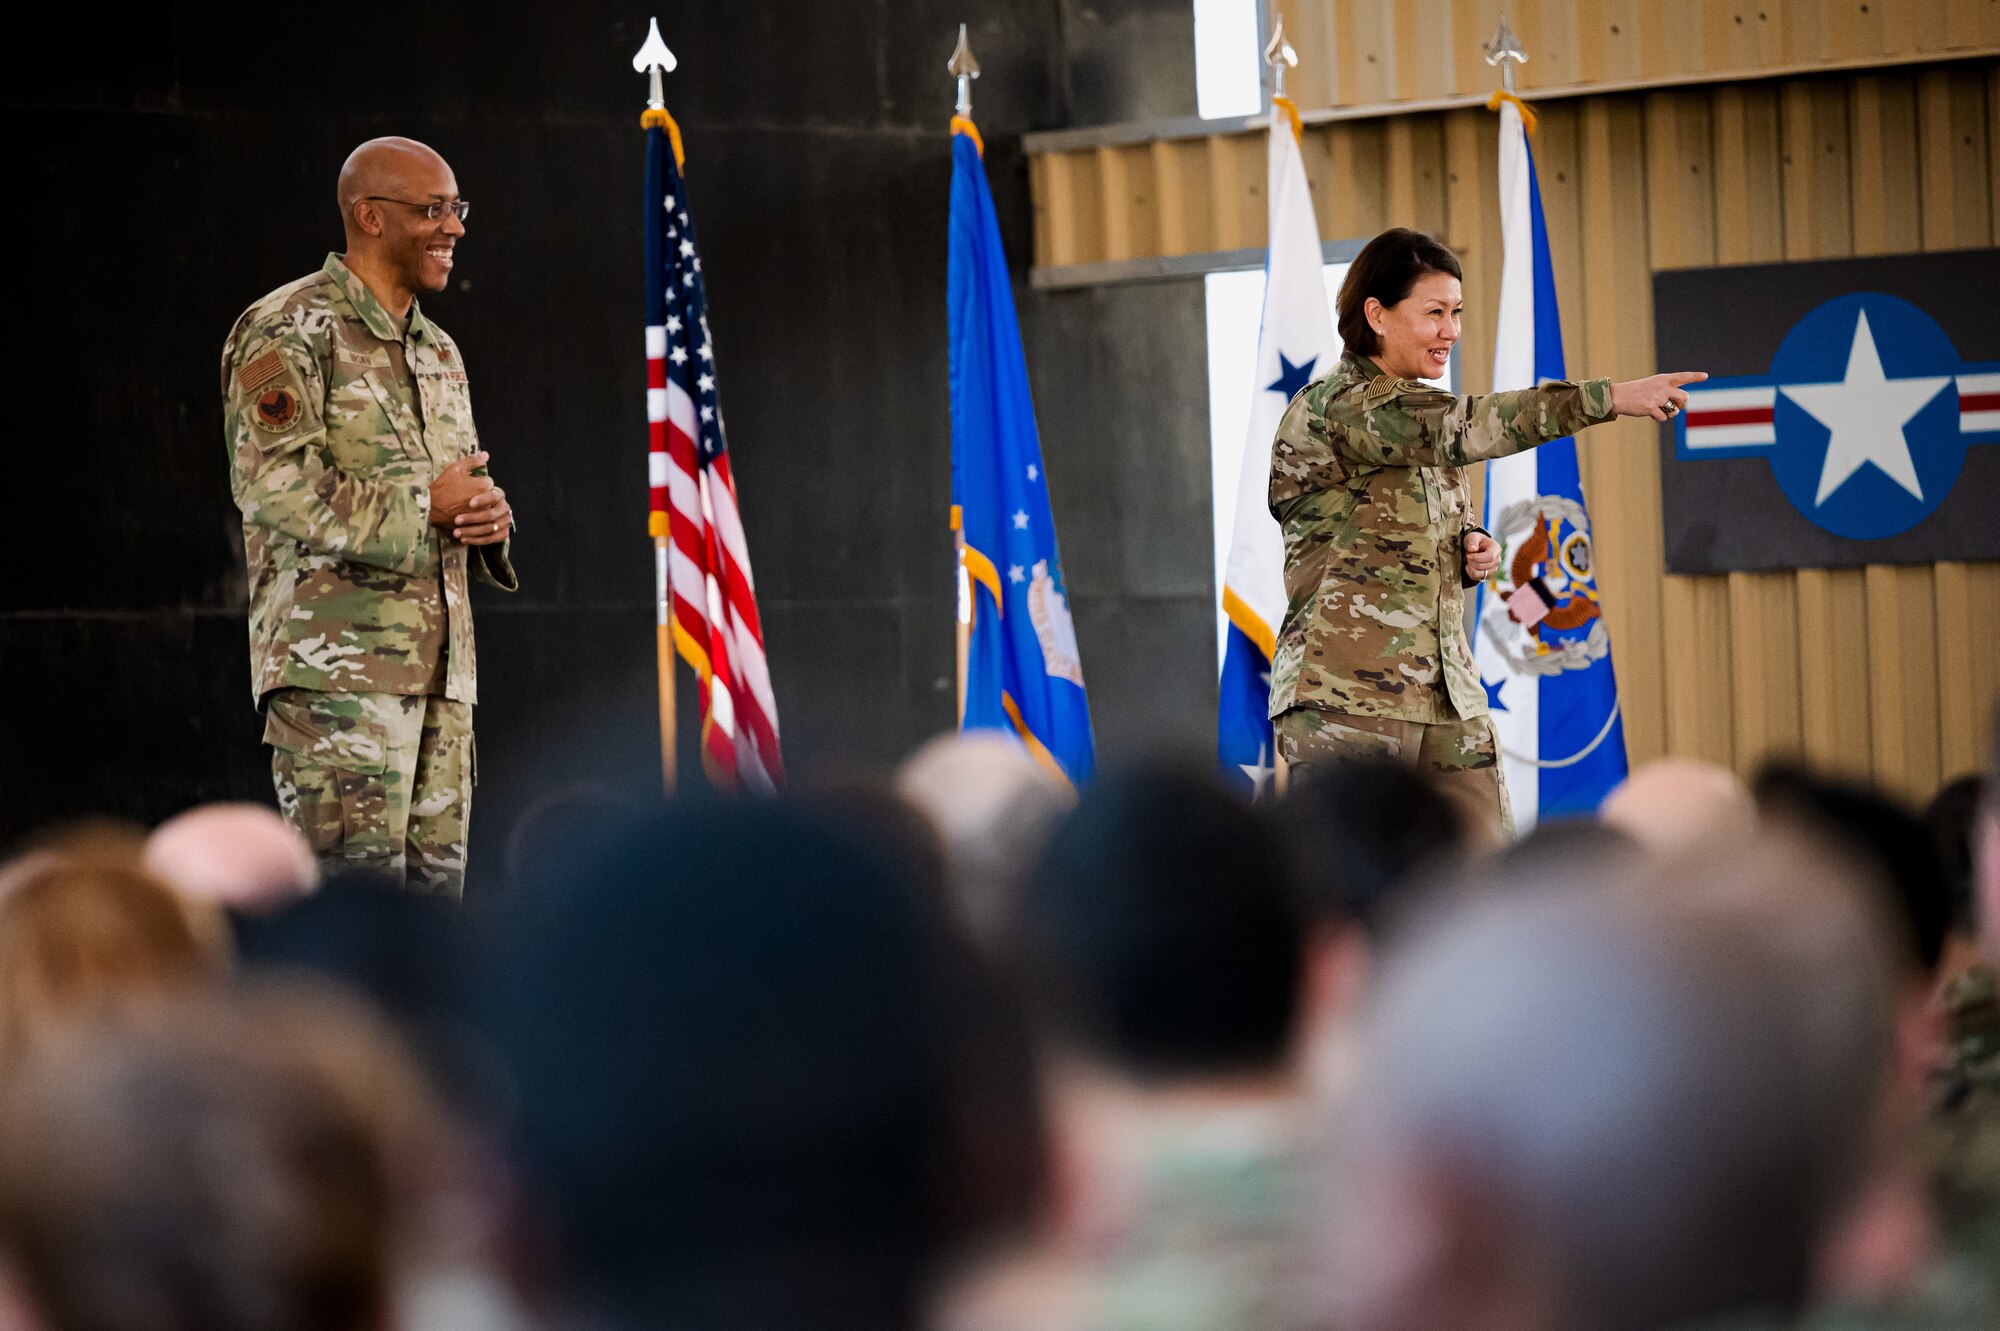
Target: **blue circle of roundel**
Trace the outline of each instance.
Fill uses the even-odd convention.
[[[1901,533],[1926,518],[1953,488],[1968,450],[1959,428],[1954,376],[1960,360],[1947,335],[1921,308],[1893,296],[1865,291],[1841,296],[1814,308],[1789,331],[1773,360],[1771,376],[1778,386],[1773,421],[1776,442],[1769,463],[1786,497],[1803,516],[1826,531],[1845,538],[1876,539]],[[1898,404],[1893,411],[1869,410],[1877,402]],[[1870,391],[1877,361],[1883,386]],[[1933,396],[1923,397],[1929,383],[1942,380]],[[1893,422],[1907,412],[1898,437]]]

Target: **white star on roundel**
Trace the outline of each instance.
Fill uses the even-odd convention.
[[[1026,570],[1020,565],[1016,564],[1010,566],[1008,573],[1010,583],[1019,584],[1026,581]]]
[[[1037,465],[1031,463],[1027,466],[1026,471],[1027,479],[1031,482],[1037,481],[1039,474],[1039,469]]]
[[[1239,768],[1253,782],[1253,798],[1261,797],[1275,775],[1275,766],[1269,763],[1267,747],[1260,743],[1258,756],[1254,764],[1238,764]]]
[[[1022,510],[1013,515],[1013,522],[1016,529],[1023,530],[1027,529],[1029,522],[1029,518],[1025,511]]]
[[[1843,382],[1780,386],[1780,390],[1831,431],[1814,505],[1824,504],[1864,463],[1872,463],[1921,502],[1924,498],[1904,428],[1951,381],[1949,377],[1889,379],[1885,376],[1865,310],[1858,319]]]

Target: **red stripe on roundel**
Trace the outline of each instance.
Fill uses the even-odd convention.
[[[1771,407],[1713,410],[1699,410],[1691,406],[1688,410],[1687,423],[1689,429],[1738,425],[1763,424],[1773,424],[1774,411]]]
[[[2000,410],[2000,391],[1991,393],[1961,394],[1959,400],[1960,413]]]

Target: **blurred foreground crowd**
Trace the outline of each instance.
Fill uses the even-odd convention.
[[[1747,786],[1725,771],[1674,760],[1639,770],[1599,814],[1495,845],[1414,768],[1338,766],[1252,807],[1197,768],[1156,763],[1105,776],[1078,798],[1013,744],[991,736],[936,740],[887,783],[769,801],[644,804],[584,787],[549,794],[510,831],[504,892],[460,906],[318,867],[273,812],[243,805],[196,808],[151,831],[103,823],[53,829],[0,867],[0,1331],[1289,1331],[1669,1331],[1680,1328],[2000,1328],[2000,1025],[1989,964],[2000,961],[2000,792],[1991,778],[1955,781],[1920,815],[1867,788],[1780,768]]]

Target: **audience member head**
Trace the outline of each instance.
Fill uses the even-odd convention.
[[[1711,848],[1661,869],[1677,908],[1708,918],[1766,954],[1771,973],[1787,977],[1773,1009],[1792,1026],[1792,1045],[1814,1107],[1799,1128],[1823,1142],[1822,1156],[1837,1161],[1824,1191],[1829,1200],[1816,1277],[1819,1293],[1843,1299],[1875,1299],[1910,1286],[1930,1260],[1930,1227],[1909,1136],[1926,1103],[1936,1047],[1935,1017],[1926,986],[1912,981],[1916,965],[1903,910],[1876,866],[1810,821],[1771,822],[1755,844]]]
[[[1370,760],[1338,763],[1311,769],[1273,806],[1288,848],[1292,872],[1308,919],[1320,929],[1357,929],[1377,940],[1405,909],[1410,886],[1454,871],[1467,849],[1468,833],[1461,809],[1418,769],[1402,763]]]
[[[1669,756],[1643,764],[1607,796],[1599,811],[1602,820],[1624,831],[1650,851],[1669,854],[1715,841],[1747,839],[1755,830],[1756,803],[1744,783],[1725,767],[1695,759]]]
[[[267,1002],[245,995],[233,1000],[165,1004],[148,1023],[77,1028],[36,1051],[0,1089],[0,1238],[27,1301],[52,1325],[71,1331],[379,1331],[391,1325],[392,1276],[404,1256],[405,1222],[422,1212],[399,1184],[429,1152],[421,1142],[399,1139],[427,1122],[388,1087],[413,1094],[420,1083],[367,1015],[340,1003],[324,1011],[302,996]]]
[[[568,862],[576,848],[599,836],[615,836],[645,805],[636,802],[631,794],[593,781],[562,784],[536,795],[513,821],[505,842],[506,891],[509,895],[558,878],[568,870]],[[482,893],[480,901],[491,904],[493,899]]]
[[[1012,737],[984,731],[940,735],[919,748],[896,772],[896,792],[930,821],[944,848],[947,884],[967,927],[983,945],[996,945],[1013,910],[1015,901],[1052,828],[1076,802],[1074,789],[1057,779]]]
[[[144,850],[145,868],[186,897],[250,914],[274,910],[312,892],[319,882],[319,868],[307,843],[276,811],[262,805],[244,802],[200,805],[165,821],[147,839]]]
[[[1084,795],[1077,809],[1052,835],[1019,911],[1017,929],[1030,997],[1040,1004],[1042,1022],[1062,1047],[1094,1063],[1143,1080],[1185,1080],[1272,1074],[1284,1069],[1294,1033],[1304,938],[1281,844],[1271,826],[1203,770],[1155,766],[1101,777]]]
[[[1363,1076],[1335,1129],[1338,1178],[1329,1293],[1340,1325],[1366,1331],[1452,1327],[1460,1331],[1634,1331],[1749,1312],[1789,1313],[1805,1298],[1837,1168],[1855,1152],[1855,1139],[1813,1129],[1838,1112],[1797,1057],[1798,1028],[1784,993],[1795,977],[1741,928],[1677,904],[1663,882],[1631,885],[1555,879],[1505,892],[1471,893],[1391,956],[1365,1034]],[[1868,1068],[1842,1091],[1866,1099]],[[1845,941],[1862,954],[1868,941],[1850,928]],[[1718,862],[1703,873],[1742,871]]]
[[[1581,871],[1607,878],[1620,870],[1635,869],[1646,852],[1638,840],[1617,825],[1590,817],[1559,817],[1540,820],[1524,834],[1501,848],[1490,868],[1490,875],[1504,883],[1531,883],[1548,874],[1566,874],[1575,878]]]
[[[681,804],[576,843],[557,877],[526,885],[498,917],[481,984],[490,1034],[513,1089],[507,1127],[564,1302],[611,1325],[896,1327],[914,1318],[918,1287],[945,1238],[939,1222],[951,1140],[950,1075],[939,1046],[957,1034],[938,978],[931,915],[895,860],[861,832],[796,802]]]
[[[929,915],[939,999],[955,1033],[939,1047],[947,1085],[944,1150],[954,1165],[943,1179],[943,1227],[962,1240],[955,1256],[968,1260],[1025,1234],[1039,1217],[1045,1191],[1043,1171],[1047,1150],[1034,1047],[1020,994],[1002,975],[995,947],[975,940],[951,891],[946,849],[932,820],[905,798],[873,782],[843,785],[814,793],[811,804],[892,858]]]
[[[228,955],[223,927],[210,908],[183,900],[125,856],[95,858],[46,849],[16,861],[0,872],[0,1070],[67,1025],[106,1014],[143,1008],[171,995],[217,984],[228,971]]]
[[[339,985],[366,999],[391,1022],[431,1076],[454,1095],[471,1093],[467,1084],[472,1075],[463,1007],[468,940],[468,919],[459,901],[404,889],[400,884],[355,869],[337,869],[313,895],[271,914],[234,918],[234,937],[240,969],[249,978],[312,978]]]
[[[1944,869],[1928,831],[1917,818],[1886,797],[1866,787],[1816,775],[1797,768],[1773,765],[1759,774],[1754,789],[1766,819],[1791,824],[1851,855],[1866,869],[1893,909],[1903,944],[1900,952],[1906,971],[1926,988],[1941,956],[1950,914],[1950,898]]]
[[[1949,903],[1948,938],[1977,941],[1977,917],[1973,899],[1974,850],[1978,822],[1988,783],[1978,774],[1967,774],[1947,783],[1933,797],[1920,816],[1944,871]]]
[[[1375,954],[1386,937],[1434,882],[1454,872],[1471,849],[1464,806],[1442,793],[1420,769],[1388,761],[1362,760],[1311,769],[1278,800],[1260,807],[1273,818],[1284,842],[1306,925],[1306,949],[1300,1001],[1303,1021],[1300,1042],[1310,1080],[1323,1092],[1336,1094],[1350,1071],[1348,1035],[1371,981]]]

